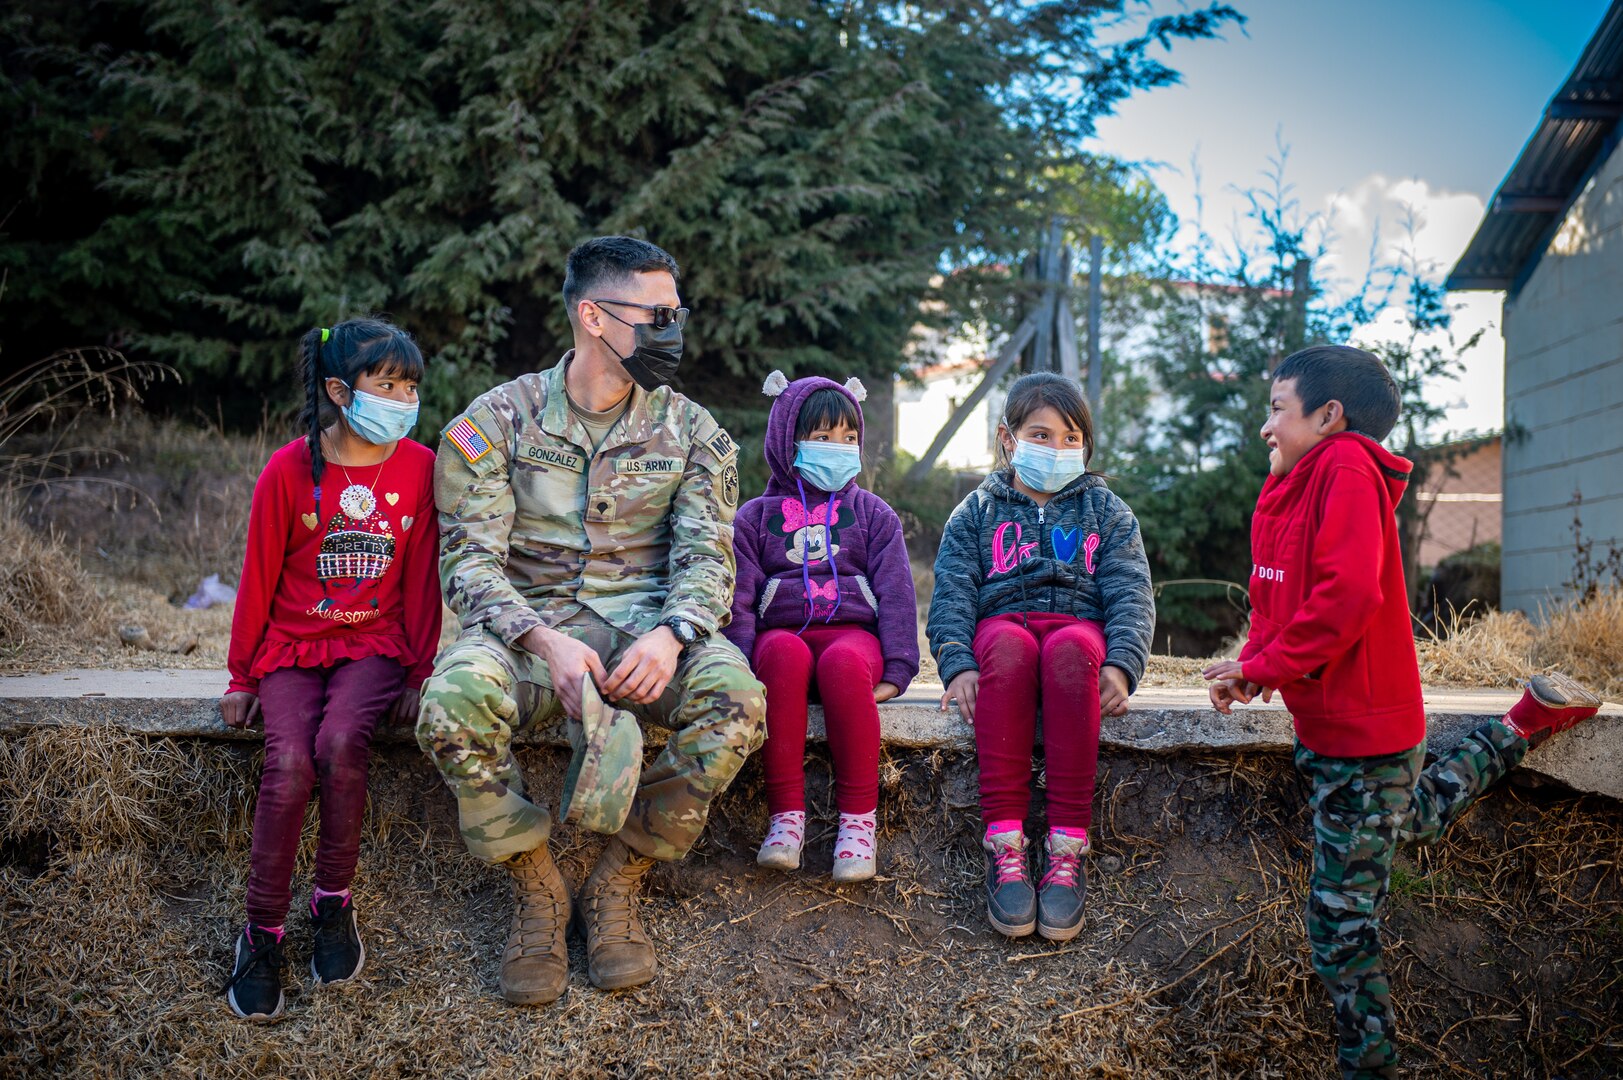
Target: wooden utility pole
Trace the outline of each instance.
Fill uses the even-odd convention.
[[[1103,241],[1097,232],[1090,236],[1090,262],[1088,296],[1088,351],[1087,396],[1090,408],[1097,417],[1102,395],[1102,362],[1101,358],[1102,316],[1102,281]]]
[[[928,475],[942,452],[970,414],[1010,370],[1023,358],[1025,371],[1057,371],[1074,380],[1079,376],[1075,322],[1068,298],[1072,258],[1064,243],[1063,225],[1057,218],[1051,225],[1043,246],[1035,258],[1024,260],[1022,279],[1040,281],[1042,293],[968,396],[957,405],[924,454],[907,472],[905,482],[918,482]]]

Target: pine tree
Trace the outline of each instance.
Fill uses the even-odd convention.
[[[1089,1],[898,4],[874,2],[510,2],[506,0],[222,0],[203,7],[180,0],[63,5],[23,0],[0,20],[1,110],[27,118],[1,136],[6,205],[19,208],[0,230],[0,259],[9,270],[2,348],[24,357],[66,342],[109,341],[176,364],[191,380],[188,397],[225,396],[245,419],[289,398],[291,343],[302,330],[364,311],[385,312],[418,336],[431,356],[430,423],[502,374],[547,367],[568,343],[558,293],[566,251],[588,235],[629,231],[667,247],[684,264],[683,297],[693,308],[684,385],[703,400],[742,401],[741,385],[773,368],[889,374],[942,267],[1008,257],[1048,213],[1043,177],[1074,159],[1095,118],[1127,94],[1177,78],[1152,52],[1181,38],[1211,36],[1239,16],[1226,4],[1153,20],[1111,45],[1100,34],[1121,33],[1110,5]]]

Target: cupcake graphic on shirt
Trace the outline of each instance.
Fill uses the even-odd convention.
[[[338,512],[329,519],[317,558],[317,577],[330,594],[319,607],[324,612],[341,603],[353,603],[368,586],[373,590],[393,561],[397,544],[390,522],[381,512],[376,496],[371,489],[359,484],[350,484],[340,495]]]

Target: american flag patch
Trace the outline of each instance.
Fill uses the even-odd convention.
[[[445,437],[452,442],[470,464],[475,463],[491,451],[491,445],[480,431],[468,418],[463,417],[445,431]]]

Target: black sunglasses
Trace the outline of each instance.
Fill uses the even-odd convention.
[[[626,301],[603,299],[592,299],[592,303],[600,305],[608,305],[625,306],[653,312],[652,325],[659,329],[665,329],[674,321],[679,328],[684,328],[689,314],[689,309],[685,307],[673,307],[661,305],[650,305]],[[623,322],[627,322],[612,312],[608,313]]]

